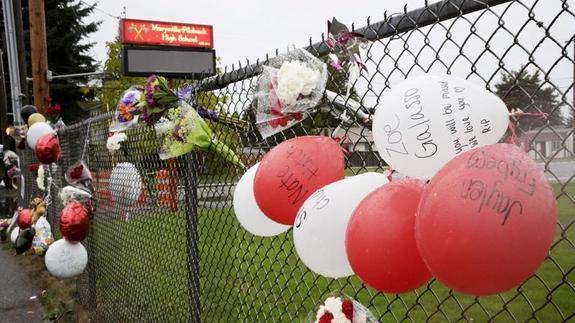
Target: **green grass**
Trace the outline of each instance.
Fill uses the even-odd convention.
[[[363,286],[357,278],[329,279],[313,274],[297,259],[290,231],[275,238],[258,238],[242,230],[231,209],[217,210],[201,209],[198,218],[202,320],[206,322],[295,322],[305,318],[318,302],[330,292],[343,292],[370,306],[371,311],[383,322],[406,320],[437,322],[463,320],[486,321],[491,318],[503,322],[515,320],[522,321],[534,319],[546,322],[555,322],[575,313],[575,292],[570,286],[575,280],[575,271],[568,271],[575,266],[575,235],[574,214],[575,184],[570,184],[562,190],[558,185],[554,186],[558,196],[560,227],[549,259],[541,266],[536,275],[518,289],[496,296],[476,298],[454,293],[435,281],[414,292],[400,295],[378,294],[373,289]],[[128,222],[98,219],[94,227],[96,245],[98,310],[101,319],[130,320],[136,317],[144,317],[148,321],[189,321],[189,301],[186,223],[183,213],[143,214],[132,215]]]

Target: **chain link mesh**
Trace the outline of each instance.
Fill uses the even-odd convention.
[[[381,322],[455,321],[546,322],[567,321],[575,316],[575,236],[574,125],[535,124],[532,119],[520,120],[518,129],[531,154],[542,166],[555,189],[560,211],[556,240],[546,261],[534,276],[518,288],[496,296],[474,297],[457,294],[434,281],[411,293],[396,295],[383,294],[365,286],[357,278],[327,279],[311,272],[297,259],[290,231],[273,238],[259,238],[242,229],[233,213],[232,194],[241,172],[209,153],[193,153],[168,161],[159,160],[154,129],[142,127],[128,131],[128,141],[119,152],[111,155],[105,147],[111,115],[105,114],[68,127],[59,134],[65,158],[51,169],[55,187],[62,187],[63,170],[81,159],[85,137],[90,139],[84,160],[93,173],[96,208],[89,237],[84,243],[89,253],[88,269],[78,280],[78,300],[98,322],[156,321],[231,322],[294,322],[304,319],[329,292],[343,292],[365,304]],[[369,71],[356,82],[353,99],[362,103],[360,108],[348,110],[352,115],[378,107],[385,91],[405,78],[422,73],[452,73],[468,79],[494,92],[502,77],[520,69],[541,73],[541,84],[533,89],[514,84],[528,98],[515,107],[528,112],[542,112],[536,101],[537,94],[549,88],[558,98],[551,109],[573,114],[574,106],[568,94],[573,91],[572,71],[575,61],[567,52],[574,44],[573,29],[575,14],[567,1],[553,0],[489,1],[453,0],[434,3],[415,10],[385,16],[385,20],[360,29],[372,42],[362,54]],[[304,134],[332,134],[342,107],[333,100],[326,100],[307,120],[264,141],[253,127],[247,131],[211,123],[219,138],[237,151],[246,165],[253,165],[272,147],[287,139]],[[256,87],[258,73],[265,61],[252,65],[236,66],[222,74],[201,80],[205,97],[221,110],[238,115],[244,120],[253,121],[254,107],[251,95]],[[357,119],[341,126],[351,142],[346,162],[348,175],[369,171],[383,171],[385,164],[375,150],[369,124]],[[141,193],[134,205],[113,199],[109,189],[111,171],[120,161],[135,164],[141,178]],[[48,217],[55,230],[62,204],[54,188]],[[337,93],[346,93],[342,76],[331,72],[327,88]],[[34,180],[24,166],[26,185],[23,205],[36,193]],[[309,51],[321,57],[327,53],[324,41],[314,44],[310,42]],[[137,185],[137,175],[124,174],[125,185]],[[34,159],[27,153],[23,159],[25,166]]]

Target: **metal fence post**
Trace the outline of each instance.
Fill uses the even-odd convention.
[[[186,210],[186,228],[187,242],[188,264],[188,279],[190,315],[192,322],[201,322],[200,303],[200,281],[199,276],[200,272],[199,263],[199,254],[198,245],[199,241],[198,230],[198,207],[197,198],[198,176],[199,157],[197,153],[193,152],[184,156],[185,165],[184,183]]]

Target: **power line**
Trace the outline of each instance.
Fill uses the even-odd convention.
[[[98,11],[103,14],[116,19],[120,20],[122,18],[119,16],[117,16],[103,10],[97,7],[95,4],[93,8],[97,11]],[[91,4],[87,3],[82,0],[78,1],[83,4],[89,6],[93,6],[93,4]]]

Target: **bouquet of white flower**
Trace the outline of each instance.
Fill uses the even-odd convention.
[[[322,305],[320,305],[317,311],[312,313],[308,317],[308,321],[316,323],[377,323],[377,320],[365,306],[350,297],[344,296],[329,296]]]
[[[290,127],[303,120],[309,110],[314,108],[322,99],[327,80],[327,65],[303,49],[298,49],[277,57],[271,61],[269,65],[264,67],[258,82],[258,87],[255,95],[257,103],[256,123],[261,135],[265,138]]]

